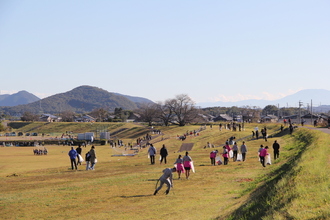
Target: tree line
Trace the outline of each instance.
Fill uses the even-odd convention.
[[[139,108],[132,110],[124,110],[121,108],[115,108],[114,112],[110,112],[104,108],[100,107],[94,109],[90,112],[86,113],[94,118],[99,122],[124,122],[135,114],[140,121],[148,123],[150,126],[154,123],[160,123],[166,126],[170,124],[176,124],[180,126],[193,123],[203,123],[208,121],[210,116],[216,117],[222,114],[226,114],[234,118],[240,114],[242,120],[247,121],[256,122],[260,119],[261,115],[273,115],[281,117],[299,114],[306,114],[309,112],[305,109],[293,108],[279,108],[274,105],[268,105],[262,109],[256,106],[246,106],[238,107],[234,106],[230,107],[219,107],[199,108],[189,96],[185,94],[180,94],[175,97],[162,102],[152,103],[144,103],[139,106]],[[68,122],[74,121],[76,117],[80,117],[84,114],[77,114],[72,111],[64,111],[57,115],[61,117],[61,121]],[[22,121],[37,121],[41,115],[34,114],[30,112],[24,112],[21,118]]]

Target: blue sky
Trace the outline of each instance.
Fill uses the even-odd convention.
[[[1,94],[9,94],[24,90],[32,93],[41,98],[71,90],[76,87],[83,85],[95,86],[111,92],[148,98],[154,101],[164,101],[179,94],[187,94],[197,102],[234,101],[249,99],[278,99],[304,89],[328,89],[330,84],[330,1],[220,1],[99,1],[65,0],[42,1],[0,0],[0,58]]]

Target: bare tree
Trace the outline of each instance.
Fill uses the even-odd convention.
[[[174,115],[172,109],[168,103],[169,102],[172,100],[166,100],[164,104],[160,102],[157,103],[157,117],[163,122],[165,126],[168,126],[172,119],[173,119]]]
[[[73,122],[73,121],[75,114],[73,111],[67,110],[68,111],[64,111],[61,113],[62,121],[65,122]]]
[[[30,112],[24,112],[21,118],[22,121],[37,121],[39,118],[39,116]]]
[[[167,102],[168,107],[169,107],[174,114],[179,125],[180,126],[184,126],[188,123],[192,123],[191,122],[198,117],[198,110],[195,108],[193,100],[187,95],[185,94],[180,94],[182,95],[177,95],[175,99],[172,99]]]
[[[96,121],[103,122],[104,120],[108,118],[108,113],[109,115],[108,111],[103,108],[97,108],[93,110],[90,114],[92,117],[96,118]]]
[[[143,103],[139,109],[138,108],[137,113],[141,116],[141,120],[148,122],[149,126],[151,126],[153,121],[157,118],[158,106],[157,104],[153,103]]]

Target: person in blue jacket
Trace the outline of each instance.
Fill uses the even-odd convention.
[[[77,169],[76,157],[78,156],[78,154],[77,152],[72,146],[71,149],[68,154],[70,158],[72,170],[73,170],[75,166],[76,171]]]

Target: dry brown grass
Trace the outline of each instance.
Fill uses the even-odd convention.
[[[112,149],[108,145],[96,146],[98,161],[95,171],[85,171],[85,166],[79,167],[78,171],[71,171],[69,158],[67,154],[71,147],[65,146],[47,146],[50,155],[35,156],[32,152],[33,147],[6,147],[0,148],[2,159],[0,163],[0,213],[2,219],[154,219],[212,219],[230,212],[245,202],[249,192],[259,184],[258,178],[277,166],[275,165],[264,168],[259,164],[256,151],[263,140],[247,141],[249,151],[245,162],[235,162],[230,161],[228,166],[211,166],[209,158],[210,148],[204,149],[207,141],[217,144],[221,144],[233,134],[237,137],[251,135],[252,125],[243,132],[220,132],[214,125],[212,129],[208,128],[197,137],[188,137],[185,142],[194,143],[194,147],[190,154],[195,163],[196,173],[191,174],[191,179],[174,180],[174,189],[167,196],[163,194],[165,189],[155,196],[152,195],[156,182],[164,168],[172,166],[179,153],[178,150],[183,141],[175,139],[177,134],[181,134],[187,130],[199,129],[199,126],[161,128],[165,134],[164,140],[154,139],[158,151],[163,143],[169,149],[168,164],[161,164],[149,165],[146,149],[142,149],[139,154],[133,157],[110,157],[118,152]],[[88,145],[87,149],[83,148],[83,156],[90,147]],[[272,143],[274,139],[269,139],[268,144]],[[126,140],[134,140],[132,137]]]

